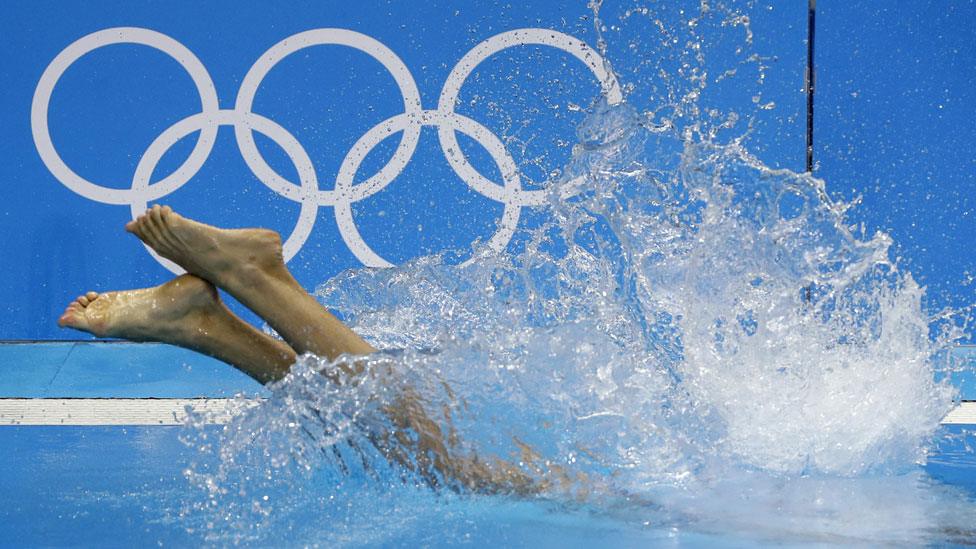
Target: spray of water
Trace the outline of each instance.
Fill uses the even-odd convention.
[[[464,515],[449,488],[466,488],[448,475],[427,473],[413,443],[421,436],[393,419],[388,409],[408,390],[443,436],[453,458],[504,465],[557,501],[588,501],[597,507],[617,496],[657,502],[665,509],[640,506],[640,518],[696,524],[703,528],[744,528],[747,517],[729,511],[728,502],[750,491],[757,497],[750,512],[794,507],[800,517],[827,499],[861,511],[899,492],[916,494],[917,468],[954,396],[950,386],[934,382],[932,359],[959,335],[949,324],[934,324],[922,307],[923,289],[891,257],[887,235],[854,235],[846,222],[847,206],[830,199],[821,179],[766,167],[744,145],[744,134],[728,139],[739,117],[704,107],[707,82],[723,82],[747,66],[761,87],[765,60],[750,52],[749,18],[703,1],[695,15],[669,27],[652,9],[628,10],[619,20],[641,17],[658,30],[668,49],[656,58],[654,86],[630,86],[630,100],[615,106],[597,98],[579,126],[570,161],[547,186],[547,218],[525,229],[509,251],[498,255],[483,247],[423,257],[391,270],[349,270],[317,288],[317,296],[380,349],[401,349],[361,361],[365,374],[347,379],[335,363],[303,355],[287,378],[271,387],[274,396],[218,431],[198,425],[187,437],[202,457],[186,474],[205,496],[188,507],[186,519],[226,540],[259,539],[263,532],[306,529],[327,509],[330,541],[382,542],[382,534],[421,520],[414,504]],[[872,539],[880,531],[931,528],[934,514],[914,508],[864,527],[820,521],[803,531],[843,531],[853,539]],[[728,27],[744,35],[737,62],[714,78],[705,68],[706,34]],[[599,48],[607,55],[598,3],[594,6]],[[910,479],[892,487],[876,480],[894,475]],[[388,459],[399,434],[404,458]],[[859,478],[867,487],[852,498],[848,486]],[[642,111],[634,105],[649,99],[655,108]],[[772,108],[757,94],[755,108]],[[343,378],[334,384],[320,372]]]

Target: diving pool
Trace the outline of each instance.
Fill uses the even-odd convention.
[[[0,321],[0,546],[508,547],[697,546],[959,546],[976,544],[976,349],[973,345],[974,276],[971,148],[976,2],[828,3],[817,16],[816,2],[584,2],[574,1],[370,3],[274,2],[140,3],[41,1],[3,4],[0,127],[4,187],[0,223],[6,305]],[[283,380],[263,387],[227,365],[164,345],[85,340],[56,326],[57,313],[80,292],[139,288],[164,282],[181,271],[121,229],[154,203],[219,227],[266,227],[283,235],[282,256],[298,283],[377,349],[398,349],[355,359],[365,374],[347,377],[326,359],[301,355]],[[273,337],[275,329],[229,298],[229,308]],[[422,420],[403,426],[401,409]]]
[[[671,504],[623,498],[607,504],[437,493],[411,486],[381,487],[361,479],[346,479],[340,497],[310,480],[300,501],[310,509],[289,509],[269,524],[242,531],[229,520],[223,525],[197,506],[207,500],[205,492],[188,482],[187,470],[200,460],[199,434],[189,427],[168,425],[11,425],[7,416],[0,430],[0,489],[5,501],[0,510],[0,538],[3,546],[95,546],[104,547],[221,545],[235,542],[280,546],[484,546],[578,547],[607,546],[757,546],[769,544],[915,543],[968,545],[976,541],[973,530],[960,529],[950,505],[976,501],[976,425],[944,425],[925,466],[895,476],[879,475],[858,479],[822,476],[750,478],[748,489],[730,496],[731,487],[716,487],[716,501],[737,502],[754,517],[717,513],[709,503],[682,501],[684,494],[660,494]],[[223,399],[240,393],[252,398],[268,398],[269,391],[220,362],[175,348],[153,344],[60,342],[0,345],[0,365],[6,374],[0,384],[0,393],[6,397],[61,399],[162,399],[204,397]],[[224,425],[203,428],[216,434]]]

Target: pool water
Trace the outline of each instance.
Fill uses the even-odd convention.
[[[849,206],[832,198],[823,179],[765,165],[744,143],[750,110],[774,108],[762,99],[763,57],[751,55],[749,19],[726,7],[702,3],[697,14],[681,12],[662,24],[653,11],[634,15],[662,25],[666,39],[640,43],[657,65],[604,86],[625,95],[594,97],[577,129],[569,162],[536,184],[545,213],[527,215],[507,252],[482,244],[414,259],[391,269],[352,269],[321,283],[314,295],[384,352],[365,360],[366,375],[335,385],[319,374],[339,366],[312,356],[301,356],[288,377],[268,388],[247,388],[267,398],[220,427],[196,415],[183,427],[4,427],[0,432],[5,468],[0,483],[10,502],[0,511],[13,543],[117,544],[392,545],[591,545],[976,544],[973,431],[939,424],[961,396],[952,381],[971,367],[941,360],[965,335],[967,311],[947,310],[933,317],[924,305],[926,291],[894,253],[890,236],[852,228]],[[528,497],[467,493],[451,477],[425,478],[407,466],[390,463],[371,445],[376,436],[399,429],[384,411],[406,387],[416,395],[433,422],[450,435],[452,457],[507,461],[528,479],[543,484],[558,470],[571,479]],[[62,360],[32,395],[169,396],[172,390],[200,395],[192,386],[155,378],[175,363],[162,347],[127,346],[102,359],[114,378],[127,375],[121,362],[136,362],[134,385],[113,387],[97,374],[71,376]],[[716,73],[705,57],[711,43],[742,42],[733,62]],[[709,91],[729,85],[750,98],[727,106]],[[181,361],[176,379],[209,376]],[[22,372],[32,360],[11,363]],[[221,367],[206,363],[218,381]],[[592,3],[598,32],[600,5]]]
[[[894,475],[881,474],[844,477],[825,475],[768,475],[757,469],[727,471],[725,478],[703,479],[701,483],[639,494],[606,494],[584,500],[548,497],[520,498],[439,492],[394,481],[279,470],[277,482],[238,479],[246,493],[230,504],[230,515],[206,508],[212,496],[189,480],[188,472],[202,468],[201,434],[219,440],[226,426],[211,425],[200,428],[172,426],[3,426],[0,430],[0,457],[6,465],[0,475],[0,488],[7,502],[0,510],[0,532],[7,546],[67,545],[129,547],[135,545],[191,546],[240,542],[262,545],[384,546],[450,545],[583,547],[597,545],[751,546],[772,543],[933,544],[973,542],[972,518],[976,502],[976,426],[951,425],[941,428],[926,464]],[[0,346],[0,361],[8,375],[0,384],[5,396],[84,398],[115,397],[141,398],[226,397],[235,394],[269,397],[270,393],[234,370],[211,359],[159,344],[48,343]],[[268,515],[236,504],[255,500],[270,507]],[[253,475],[268,472],[258,461],[241,467]]]
[[[251,531],[240,540],[265,545],[388,546],[451,545],[571,547],[656,545],[705,546],[747,546],[773,543],[934,544],[955,543],[966,546],[976,541],[972,520],[976,488],[976,465],[971,448],[976,440],[971,433],[942,447],[920,474],[874,479],[780,479],[766,487],[752,481],[733,501],[720,500],[722,505],[739,504],[739,514],[712,508],[720,502],[687,502],[683,513],[650,503],[621,500],[604,505],[469,495],[433,494],[423,489],[377,490],[362,487],[345,492],[343,506],[313,505],[262,531]],[[235,537],[217,525],[198,524],[198,518],[185,515],[189,487],[183,471],[194,460],[194,451],[180,441],[180,427],[7,427],[0,430],[0,457],[6,465],[0,477],[5,504],[0,511],[4,546],[80,546],[125,547],[150,545],[179,546],[234,542]]]

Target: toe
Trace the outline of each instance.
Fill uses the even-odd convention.
[[[149,217],[154,226],[158,229],[163,226],[162,213],[162,209],[160,205],[156,204],[151,209],[148,217]]]
[[[149,229],[149,219],[147,215],[144,215],[139,218],[138,233],[141,239],[148,242],[148,240],[152,235]]]
[[[137,218],[136,223],[135,232],[140,239],[151,247],[155,249],[158,244],[158,235],[156,231],[154,231],[151,216],[152,209],[147,209],[144,214],[143,214]]]
[[[171,207],[167,206],[162,206],[160,213],[160,218],[161,222],[165,225],[169,223],[174,215],[175,215]]]
[[[99,294],[94,291],[90,291],[85,294],[89,301],[93,301],[97,298]]]
[[[83,317],[80,313],[80,309],[69,306],[58,320],[59,327],[77,327]]]
[[[82,295],[83,296],[78,296],[75,301],[75,302],[79,304],[83,307],[87,307],[89,303],[89,299],[86,296]]]
[[[136,235],[139,239],[144,239],[144,216],[140,214],[140,216],[128,224],[127,223],[126,229],[130,232]]]
[[[168,231],[171,229],[171,223],[179,217],[169,206],[163,206],[161,209],[159,218],[161,223],[161,226]]]
[[[177,215],[173,211],[169,206],[163,206],[153,212],[152,218],[154,225],[159,233],[161,238],[161,244],[167,247],[171,250],[175,250],[179,249],[179,243],[176,239],[173,233],[171,224]]]
[[[145,216],[144,227],[145,234],[148,238],[148,243],[155,249],[159,246],[162,241],[159,225],[154,214],[150,213]]]
[[[183,218],[169,206],[164,206],[161,217],[162,221],[166,224],[167,228],[172,228],[174,223],[178,223]]]

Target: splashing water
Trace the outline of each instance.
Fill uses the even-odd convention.
[[[764,528],[766,537],[791,532],[818,541],[922,540],[935,529],[965,528],[975,506],[952,494],[956,512],[936,511],[930,500],[948,489],[934,486],[917,470],[954,395],[949,386],[934,382],[932,359],[959,335],[950,327],[932,324],[922,307],[923,289],[890,258],[887,235],[857,236],[845,224],[846,205],[832,201],[816,177],[765,167],[738,139],[720,140],[737,118],[703,108],[704,70],[693,63],[673,73],[652,112],[597,99],[579,128],[571,160],[546,187],[548,219],[526,229],[506,254],[475,246],[476,261],[460,264],[456,251],[423,257],[391,270],[349,270],[317,288],[317,296],[378,348],[402,350],[367,358],[365,375],[333,384],[318,372],[342,376],[337,364],[304,355],[264,404],[241,414],[220,432],[201,426],[187,437],[202,453],[187,475],[206,497],[186,508],[186,520],[226,541],[297,535],[301,541],[375,543],[429,520],[448,532],[472,532],[472,515],[489,522],[520,505],[428,488],[452,480],[423,478],[415,459],[391,464],[376,447],[377,436],[399,428],[383,411],[408,386],[448,440],[452,455],[507,461],[527,478],[543,483],[555,471],[568,482],[549,484],[545,494],[556,506],[576,502],[623,528],[643,524],[691,526],[701,531],[734,532]],[[705,3],[693,24],[676,27],[699,36],[712,8]],[[674,59],[702,62],[700,48],[684,48]],[[717,23],[748,28],[748,20],[723,14]],[[755,63],[762,80],[762,57],[742,55]]]

